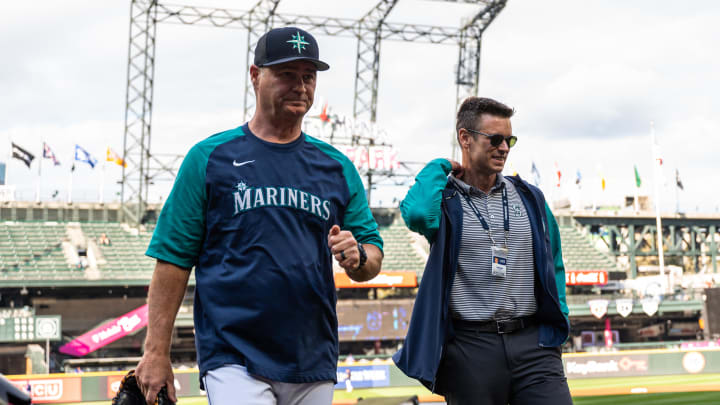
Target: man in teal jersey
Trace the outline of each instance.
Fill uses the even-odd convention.
[[[184,295],[191,269],[195,267],[196,287],[194,305],[195,336],[201,379],[210,403],[297,404],[331,404],[336,374],[338,343],[335,285],[332,270],[332,256],[354,281],[367,281],[378,274],[383,256],[381,239],[367,203],[362,182],[353,164],[335,148],[300,131],[303,118],[313,103],[317,71],[330,68],[319,59],[318,44],[310,34],[293,26],[271,30],[259,39],[250,73],[256,96],[256,112],[251,120],[239,128],[219,133],[196,144],[187,154],[170,195],[163,209],[146,255],[158,259],[149,292],[149,321],[144,355],[135,372],[148,402],[152,404],[159,389],[166,384],[171,399],[176,401],[169,350],[174,319]]]

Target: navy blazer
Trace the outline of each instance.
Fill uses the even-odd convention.
[[[407,375],[418,380],[434,393],[437,372],[443,355],[445,345],[454,335],[449,312],[449,297],[456,270],[462,230],[463,210],[456,189],[447,184],[442,192],[441,213],[439,227],[430,248],[430,253],[416,299],[407,335],[402,349],[393,356],[394,363]],[[532,231],[536,280],[537,318],[540,323],[538,345],[542,347],[554,347],[562,345],[569,335],[569,322],[561,309],[555,277],[555,272],[544,196],[540,190],[516,176],[506,176],[515,186],[525,206]]]

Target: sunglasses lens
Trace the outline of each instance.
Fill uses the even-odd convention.
[[[511,148],[515,145],[517,141],[517,137],[513,136],[511,136],[507,138],[508,144],[509,147]]]
[[[505,139],[502,135],[498,134],[496,134],[489,137],[491,145],[494,147],[496,147],[500,145]]]

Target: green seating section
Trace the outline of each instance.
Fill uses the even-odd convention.
[[[388,226],[379,228],[380,233],[384,243],[384,257],[382,265],[383,271],[415,271],[419,279],[424,271],[425,261],[412,245],[414,241],[410,231],[400,222],[396,222]]]
[[[87,238],[96,242],[107,262],[98,266],[102,279],[123,279],[128,278],[135,279],[139,278],[149,280],[155,265],[155,260],[144,255],[153,233],[147,232],[142,232],[134,234],[123,228],[120,223],[81,223],[80,227]],[[103,245],[98,241],[103,233],[109,238],[111,245]]]
[[[0,280],[16,279],[20,278],[30,280],[50,280],[84,278],[83,273],[67,263],[62,248],[62,242],[65,238],[65,223],[21,222],[5,222],[0,225]]]
[[[0,222],[0,281],[33,281],[35,285],[46,281],[78,281],[103,280],[111,284],[113,280],[132,281],[143,284],[149,282],[155,264],[154,260],[143,255],[152,236],[152,231],[148,229],[140,233],[131,232],[119,223],[80,223],[80,228],[87,238],[96,242],[106,261],[99,263],[97,272],[93,274],[68,263],[62,250],[62,242],[66,239],[67,223],[45,222]],[[384,241],[383,271],[414,271],[421,280],[426,260],[414,244],[415,238],[400,220],[380,228],[380,233]],[[569,270],[585,270],[602,269],[611,272],[620,271],[612,257],[594,247],[590,239],[573,226],[560,226],[565,267]],[[104,232],[112,242],[109,246],[100,244],[99,239]]]
[[[109,285],[118,281],[145,284],[151,279],[155,261],[144,254],[152,235],[152,231],[147,229],[140,232],[131,231],[120,223],[86,222],[79,223],[80,229],[88,241],[95,241],[102,254],[102,259],[98,263],[97,270],[89,268],[79,270],[73,262],[69,264],[64,254],[62,245],[63,241],[68,241],[68,222],[7,222],[0,224],[0,284],[3,280],[11,281],[16,285],[29,281],[28,285],[40,285],[47,281],[47,285],[77,284],[82,285],[98,284]],[[383,263],[383,271],[414,271],[420,279],[426,262],[422,254],[413,246],[414,240],[409,230],[401,222],[379,228],[384,242],[385,257]],[[104,233],[110,240],[110,245],[100,244],[100,237]],[[190,284],[194,284],[193,276]]]
[[[560,229],[563,258],[566,270],[605,270],[609,272],[621,271],[611,256],[595,248],[590,239],[581,233],[577,228],[570,226],[561,226]]]

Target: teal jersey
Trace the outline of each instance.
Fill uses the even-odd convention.
[[[383,243],[367,203],[363,184],[352,162],[335,148],[303,133],[297,140],[287,144],[268,143],[255,136],[246,125],[217,134],[195,145],[184,160],[171,193],[161,212],[147,255],[186,268],[195,267],[196,287],[194,306],[195,337],[201,374],[225,364],[243,364],[251,373],[276,381],[295,383],[335,380],[338,351],[338,326],[335,306],[337,300],[332,269],[332,256],[326,239],[330,229],[335,224],[353,233],[358,242],[375,245],[382,250]]]

